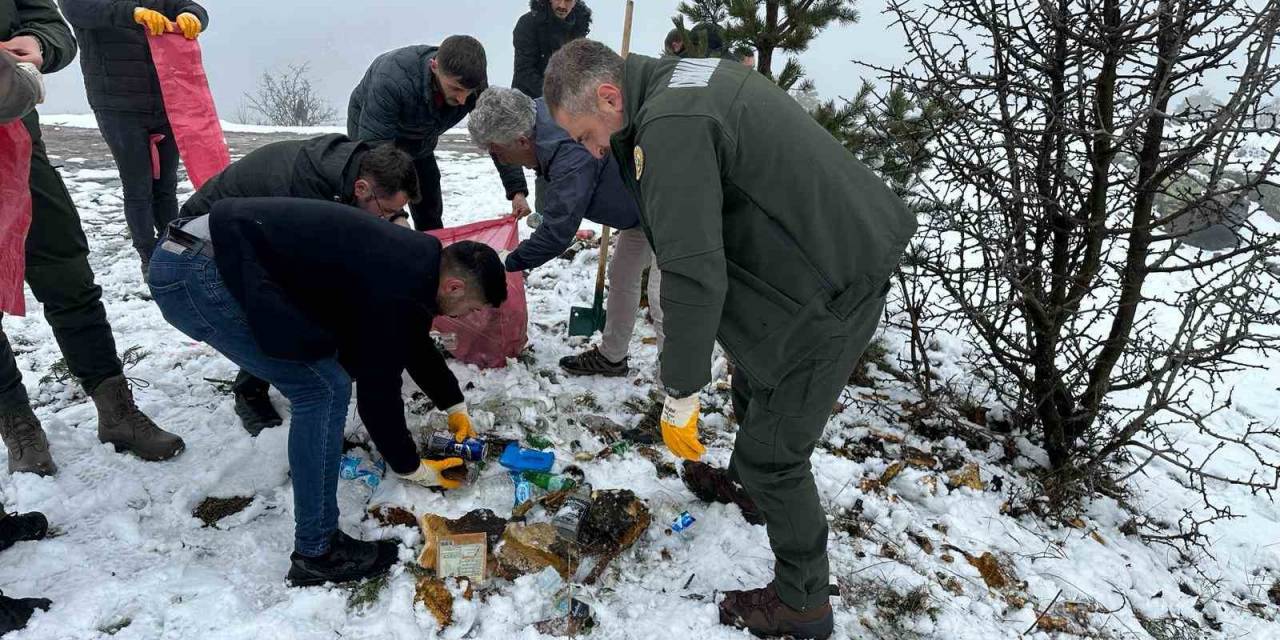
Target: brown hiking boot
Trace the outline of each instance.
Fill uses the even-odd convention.
[[[726,504],[736,504],[742,512],[744,519],[749,523],[755,525],[764,525],[765,521],[757,506],[742,487],[731,479],[726,471],[712,467],[705,463],[686,460],[683,464],[682,480],[687,488],[702,501]]]
[[[100,442],[113,445],[117,452],[129,451],[141,458],[150,461],[161,461],[175,457],[185,449],[185,443],[179,436],[162,430],[136,406],[128,382],[122,374],[101,382],[91,395],[96,406],[99,420],[98,430]]]
[[[604,357],[597,346],[579,355],[563,357],[559,364],[566,373],[585,376],[592,375],[597,375],[609,377],[616,377],[625,376],[628,372],[628,359],[624,357],[620,362],[613,362]]]
[[[52,458],[47,439],[40,423],[29,405],[24,405],[0,413],[0,434],[8,450],[8,469],[10,474],[24,472],[32,473],[42,476],[48,476],[56,473],[57,467]]]
[[[719,606],[720,624],[748,630],[758,637],[785,637],[824,640],[832,635],[834,628],[833,612],[829,603],[824,602],[821,606],[805,611],[798,611],[789,607],[780,600],[772,584],[763,588],[743,591],[728,591]]]

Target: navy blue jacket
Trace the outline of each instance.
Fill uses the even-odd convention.
[[[639,209],[634,197],[625,187],[616,162],[610,154],[603,160],[596,160],[584,146],[572,140],[566,131],[557,125],[543,99],[535,100],[537,111],[534,134],[538,173],[548,180],[548,191],[541,196],[543,222],[528,240],[523,241],[506,259],[507,271],[520,271],[535,268],[560,255],[569,247],[583,219],[619,229],[633,228],[639,224]]]
[[[406,426],[401,390],[402,374],[406,371],[438,407],[450,407],[464,401],[456,379],[428,335],[436,312],[441,244],[436,238],[366,215],[353,215],[350,206],[325,201],[288,198],[227,198],[212,205],[210,227],[218,271],[233,297],[241,304],[256,342],[268,356],[295,361],[310,361],[337,356],[346,371],[357,381],[357,410],[378,449],[396,473],[412,473],[420,465],[417,450]]]
[[[190,13],[198,18],[207,32],[210,17],[201,5],[191,0],[61,0],[62,10],[80,42],[80,58],[88,100],[93,110],[151,114],[164,112],[163,101],[145,29],[133,21],[133,10],[140,7],[158,11],[174,22],[181,13]]]

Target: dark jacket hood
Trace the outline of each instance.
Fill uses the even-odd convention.
[[[585,2],[579,0],[564,22],[570,26],[570,30],[574,37],[585,37],[589,32],[593,17],[592,11]],[[549,0],[530,0],[529,6],[531,12],[544,19],[559,20],[551,9]]]

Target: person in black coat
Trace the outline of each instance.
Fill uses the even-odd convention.
[[[544,73],[551,55],[568,41],[589,35],[592,19],[592,10],[581,0],[530,0],[530,11],[520,17],[513,31],[514,59],[515,65],[512,86],[534,99],[541,97]]]
[[[344,135],[334,134],[310,139],[283,141],[265,145],[233,163],[202,186],[181,208],[182,218],[193,218],[209,213],[216,203],[229,198],[258,197],[290,197],[333,202],[353,206],[352,212],[358,215],[362,211],[407,227],[408,221],[404,206],[421,198],[413,158],[391,145],[371,148],[368,144],[351,140]],[[255,437],[264,429],[283,424],[269,397],[269,383],[241,369],[232,387],[235,410],[245,430]]]
[[[487,86],[487,60],[484,48],[474,37],[455,35],[445,39],[439,47],[420,45],[405,47],[385,53],[375,59],[351,95],[348,107],[347,133],[350,138],[374,144],[393,143],[414,158],[423,199],[410,207],[415,228],[426,231],[443,228],[443,206],[439,169],[434,154],[440,136],[462,120],[475,106],[477,97]],[[500,165],[494,160],[504,184],[524,184],[521,168]],[[507,199],[513,202],[513,214],[527,210],[526,187],[520,192],[506,192]]]
[[[204,8],[192,0],[140,0],[132,3],[113,0],[61,0],[62,10],[81,44],[81,63],[88,100],[118,168],[124,194],[124,211],[132,241],[141,259],[144,274],[158,235],[178,214],[176,193],[179,156],[167,115],[147,37],[158,36],[175,26],[187,39],[195,39],[208,26],[209,18]],[[157,153],[158,167],[153,167],[153,146]]]
[[[436,315],[459,317],[481,308],[500,306],[507,296],[506,274],[494,249],[466,240],[444,248],[437,238],[363,215],[337,203],[291,198],[228,198],[215,203],[209,215],[172,222],[152,259],[148,281],[154,299],[167,321],[192,339],[200,340],[281,390],[293,405],[287,450],[294,498],[295,536],[288,579],[295,587],[356,580],[385,572],[397,560],[397,543],[353,540],[338,528],[337,479],[353,379],[357,382],[357,411],[377,450],[397,477],[426,486],[452,488],[460,485],[444,471],[463,465],[462,459],[422,460],[406,424],[401,389],[406,371],[438,407],[466,405],[458,382],[429,336]],[[464,410],[448,424],[458,440],[477,436]]]

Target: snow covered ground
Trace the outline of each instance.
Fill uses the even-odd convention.
[[[294,524],[283,427],[251,439],[239,426],[228,397],[211,381],[232,379],[232,364],[169,327],[146,295],[125,231],[118,180],[100,145],[90,151],[82,135],[47,127],[46,133],[89,233],[93,261],[121,353],[136,346],[146,355],[128,370],[143,410],[187,440],[187,452],[171,462],[145,463],[97,443],[93,407],[74,384],[50,375],[61,355],[33,297],[27,319],[8,318],[4,324],[61,470],[54,478],[0,476],[0,497],[9,510],[45,512],[57,534],[0,552],[0,586],[8,595],[49,597],[55,605],[12,638],[433,638],[534,638],[546,603],[529,578],[498,585],[485,599],[457,605],[457,624],[441,631],[432,616],[414,602],[414,577],[400,566],[372,604],[349,606],[350,587],[292,589],[284,583]],[[837,638],[1280,638],[1277,609],[1266,593],[1280,577],[1280,510],[1269,498],[1221,488],[1210,490],[1244,517],[1211,530],[1212,554],[1194,558],[1195,573],[1168,547],[1149,546],[1121,529],[1130,516],[1111,500],[1098,499],[1078,521],[1067,524],[1003,515],[1000,508],[1024,485],[997,447],[976,452],[954,437],[930,439],[899,422],[900,402],[911,398],[891,377],[872,371],[875,388],[850,387],[845,409],[834,417],[812,463],[831,524],[832,570],[845,592],[836,603]],[[594,607],[597,638],[744,638],[746,634],[717,625],[716,592],[762,586],[773,572],[765,529],[746,524],[735,507],[698,503],[675,478],[660,479],[651,460],[630,453],[581,464],[595,489],[628,488],[649,502],[656,524],[599,584],[576,594]],[[585,250],[572,261],[555,260],[528,277],[531,352],[504,370],[483,371],[453,363],[480,418],[498,417],[490,432],[516,438],[531,429],[551,439],[560,463],[571,463],[575,448],[594,452],[605,445],[573,420],[583,414],[603,415],[633,427],[641,416],[626,403],[642,403],[652,386],[656,355],[650,326],[639,322],[628,379],[573,379],[560,374],[556,362],[584,345],[564,336],[570,306],[589,304],[598,254]],[[491,162],[458,144],[440,151],[447,224],[487,219],[508,209]],[[511,498],[490,475],[472,487],[441,495],[387,479],[374,500],[454,518],[482,505],[505,515]],[[1234,414],[1222,418],[1227,427],[1247,416],[1273,423],[1280,414],[1280,370],[1238,374]],[[356,483],[341,481],[342,526],[351,534],[403,540],[402,560],[411,561],[423,541],[415,528],[382,526],[364,515],[364,494]],[[1150,516],[1172,520],[1198,499],[1167,470],[1156,467],[1141,482],[1137,501]],[[709,462],[727,463],[733,438],[723,360],[716,361],[718,386],[704,394]],[[208,529],[190,514],[205,497],[253,496],[248,509]],[[685,509],[698,519],[690,531],[664,536],[663,526]],[[945,371],[959,345],[943,339],[935,356]],[[884,334],[890,364],[907,343],[903,335]],[[237,154],[281,135],[233,141]],[[991,587],[991,560],[1000,566],[1006,585]],[[438,417],[409,413],[410,426],[425,427]],[[347,435],[362,439],[360,420],[350,416]],[[894,461],[925,457],[935,463],[899,466]],[[1174,636],[1179,620],[1199,625]],[[980,469],[976,479],[960,472],[973,463]]]

